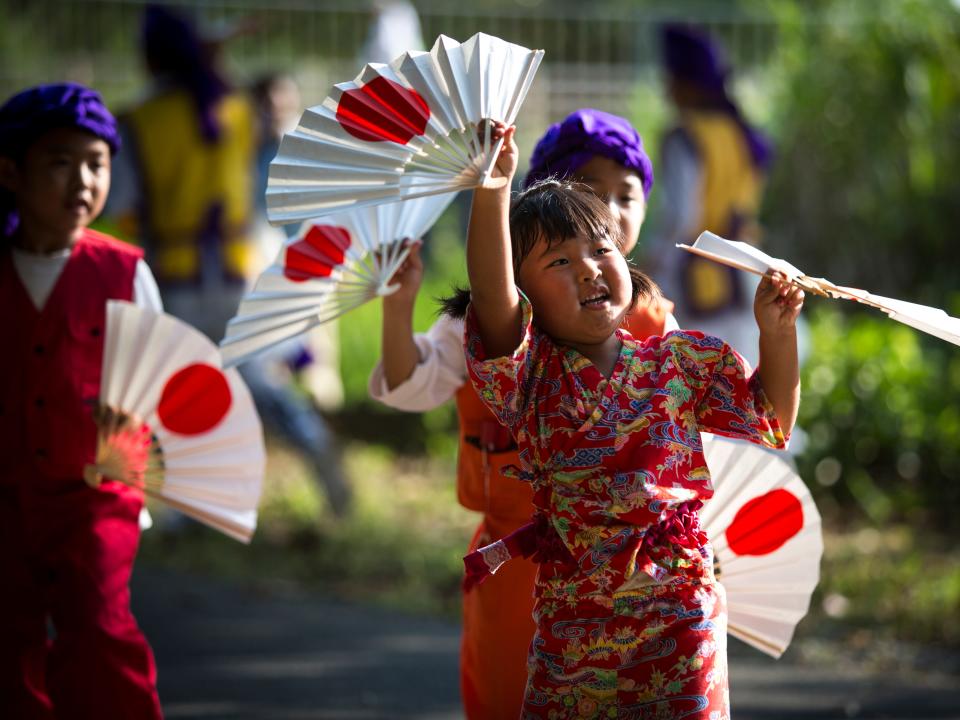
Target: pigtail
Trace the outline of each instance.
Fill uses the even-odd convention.
[[[468,306],[471,300],[471,295],[469,287],[452,286],[452,295],[436,298],[437,302],[441,305],[437,315],[444,315],[457,320],[461,320],[465,318]]]
[[[658,285],[647,275],[638,268],[628,261],[628,270],[631,281],[632,299],[632,309],[639,307],[649,305],[661,299],[662,293]]]

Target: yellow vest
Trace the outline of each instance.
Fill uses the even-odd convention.
[[[201,257],[200,235],[208,230],[212,211],[219,205],[219,221],[216,230],[219,255],[225,276],[240,279],[250,277],[255,271],[256,256],[252,238],[249,234],[253,206],[252,189],[255,161],[256,120],[252,106],[242,94],[231,94],[222,99],[215,111],[222,133],[216,142],[208,142],[202,136],[193,99],[184,91],[174,90],[157,95],[129,112],[126,118],[133,134],[144,194],[143,235],[151,257],[151,266],[159,281],[184,281],[199,278]]]
[[[701,198],[702,216],[700,225],[722,236],[732,239],[750,240],[761,198],[763,179],[761,172],[755,166],[743,130],[733,117],[725,112],[686,112],[681,118],[681,126],[694,145],[701,163],[703,183]]]
[[[742,128],[730,114],[714,111],[690,111],[681,116],[681,127],[695,146],[701,165],[702,186],[700,196],[701,216],[698,227],[712,231],[726,238],[754,242],[758,239],[756,220],[762,193],[763,175],[755,166]],[[746,299],[740,297],[735,271],[713,262],[692,256],[685,263],[683,283],[690,309],[697,314],[710,314],[743,303]]]

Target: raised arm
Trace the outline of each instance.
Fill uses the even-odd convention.
[[[413,319],[414,307],[423,276],[423,264],[420,255],[420,240],[413,243],[408,257],[391,279],[391,283],[399,286],[397,290],[383,299],[382,325],[382,360],[383,374],[388,390],[393,390],[409,378],[420,360],[420,353],[414,340]]]
[[[796,321],[804,300],[804,292],[776,276],[763,278],[757,290],[754,306],[755,314],[760,331],[759,348],[759,370],[762,387],[773,407],[784,433],[789,434],[795,423],[799,407],[800,393],[800,382],[796,327]]]
[[[519,345],[521,338],[521,317],[520,300],[515,283],[509,226],[510,184],[517,167],[518,150],[513,140],[514,128],[497,123],[494,127],[494,138],[504,137],[503,147],[492,175],[508,179],[504,186],[496,189],[478,188],[474,191],[467,242],[467,262],[472,304],[487,358],[509,355]]]

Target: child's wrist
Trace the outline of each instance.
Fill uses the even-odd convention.
[[[764,339],[780,341],[796,338],[796,325],[780,326],[774,328],[760,328],[760,339]]]
[[[503,187],[485,187],[481,186],[474,189],[474,201],[483,204],[488,204],[492,206],[499,205],[505,203],[509,204],[511,191],[511,183],[507,182]]]
[[[397,319],[403,316],[412,316],[416,298],[415,295],[408,297],[398,292],[383,297],[383,311],[385,315],[389,315]]]

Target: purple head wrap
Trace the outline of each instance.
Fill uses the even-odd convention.
[[[574,111],[560,123],[552,125],[536,145],[531,158],[529,171],[524,181],[524,188],[553,174],[562,177],[570,175],[595,156],[606,157],[637,173],[640,178],[645,198],[653,185],[653,168],[639,134],[628,121],[621,117],[595,109],[584,108]]]
[[[196,28],[188,19],[168,8],[157,5],[150,5],[145,10],[142,34],[144,51],[152,70],[166,77],[189,92],[197,106],[203,137],[212,143],[219,138],[220,128],[214,112],[217,101],[227,93],[228,87],[213,66],[209,52]]]
[[[668,74],[697,86],[720,109],[730,114],[740,126],[744,133],[755,166],[762,169],[769,165],[772,154],[772,148],[769,141],[761,132],[748,124],[734,101],[728,94],[726,85],[731,69],[718,45],[703,30],[683,24],[667,24],[661,28],[661,42],[663,62]]]
[[[662,29],[662,48],[664,65],[671,75],[695,84],[708,93],[726,97],[725,83],[730,71],[719,46],[715,44],[707,34],[696,28],[679,24],[667,24]]]
[[[100,95],[95,91],[74,83],[62,83],[39,86],[25,90],[10,98],[0,109],[0,155],[16,159],[21,158],[29,146],[47,131],[64,127],[76,128],[87,131],[107,143],[114,155],[120,148],[120,139],[115,119],[106,107]],[[0,237],[6,238],[12,236],[19,222],[12,193],[0,189]]]

